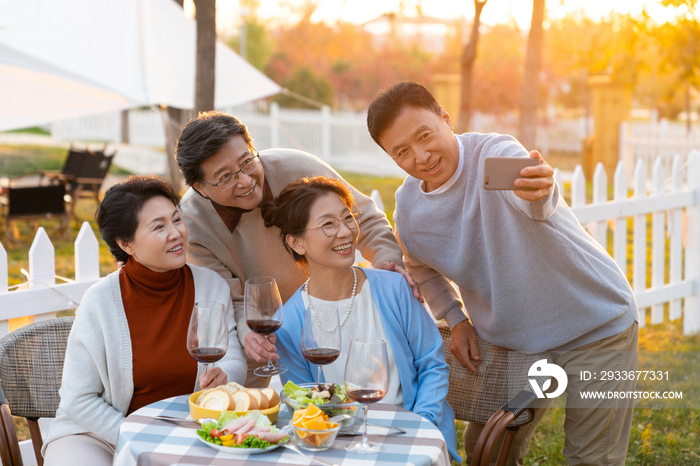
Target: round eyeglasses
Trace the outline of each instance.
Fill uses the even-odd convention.
[[[234,187],[238,182],[239,174],[250,175],[258,169],[261,165],[258,150],[252,149],[255,154],[245,159],[241,165],[239,170],[235,172],[227,172],[220,176],[219,181],[215,183],[211,183],[205,180],[200,181],[215,187],[222,191],[226,191]]]
[[[321,226],[317,227],[308,228],[303,231],[320,229],[327,237],[335,237],[339,233],[341,220],[336,218],[327,218]],[[359,228],[358,224],[359,222],[359,214],[353,213],[349,213],[342,218],[342,223],[346,225],[351,231],[357,231]]]

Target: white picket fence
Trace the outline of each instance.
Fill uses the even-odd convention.
[[[671,171],[674,157],[681,153],[681,164],[687,163],[686,156],[690,151],[700,149],[700,128],[696,123],[689,132],[685,124],[675,123],[663,119],[659,121],[654,120],[647,122],[621,123],[619,132],[620,136],[619,143],[619,160],[624,161],[626,171],[630,174],[640,159],[650,172],[656,159],[660,158],[667,172]]]
[[[642,317],[640,325],[644,326],[646,309],[651,308],[651,325],[665,322],[664,307],[668,303],[668,321],[683,317],[683,328],[686,335],[700,332],[700,151],[691,151],[684,164],[679,154],[674,157],[669,175],[660,157],[654,161],[650,180],[645,160],[638,160],[631,178],[634,189],[633,197],[628,197],[628,173],[622,160],[618,163],[614,176],[614,200],[607,199],[608,179],[601,163],[596,168],[593,179],[593,202],[586,205],[585,192],[585,178],[580,166],[576,167],[571,184],[571,207],[574,214],[596,240],[607,249],[623,271],[628,271],[628,261],[632,261],[632,284]],[[651,215],[651,282],[647,283],[647,215]],[[633,218],[632,258],[628,254],[628,218]],[[608,231],[612,229],[612,247],[608,248]],[[667,267],[669,272],[668,281],[664,274]]]
[[[265,112],[251,105],[222,109],[238,118],[247,125],[258,150],[279,147],[295,148],[314,154],[339,170],[383,176],[404,176],[403,172],[390,160],[371,138],[367,130],[366,112],[332,111],[327,105],[319,110],[309,110],[281,108],[274,101]],[[100,141],[114,143],[121,142],[121,117],[119,113],[113,113],[57,122],[51,125],[52,137],[58,141]],[[558,120],[551,124],[538,128],[537,147],[546,158],[550,150],[565,152],[581,152],[586,125],[584,119]],[[164,147],[165,143],[161,111],[153,109],[138,109],[129,111],[129,142],[136,145]],[[511,117],[497,118],[491,115],[477,114],[474,118],[474,132],[498,132],[517,136],[517,122]]]
[[[7,252],[0,243],[0,338],[9,332],[9,319],[33,315],[36,321],[54,317],[55,312],[75,308],[88,288],[100,279],[99,268],[99,247],[98,242],[88,222],[84,222],[75,241],[75,279],[68,279],[63,283],[56,284],[54,247],[45,230],[40,227],[28,252],[28,281],[16,290],[8,291],[8,270],[14,264],[8,264]]]

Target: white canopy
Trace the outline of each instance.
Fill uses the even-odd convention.
[[[185,17],[181,8],[172,0],[3,0],[0,4],[0,130],[26,127],[62,119],[146,105],[164,105],[189,109],[194,107],[196,60],[196,25],[194,20]],[[222,43],[217,41],[215,103],[216,108],[236,105],[273,95],[281,88]]]

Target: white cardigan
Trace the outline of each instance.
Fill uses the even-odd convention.
[[[132,398],[134,389],[133,378],[132,348],[129,329],[120,291],[118,270],[103,278],[87,290],[76,313],[76,317],[68,341],[61,388],[59,392],[61,399],[56,418],[51,424],[42,451],[43,455],[49,442],[65,436],[90,432],[116,446],[119,427],[124,420]],[[193,274],[195,289],[195,302],[206,299],[228,304],[229,348],[224,358],[217,365],[228,375],[228,381],[245,382],[247,369],[245,359],[237,337],[236,326],[228,284],[216,273],[207,269],[188,264]],[[203,365],[199,364],[198,375],[203,371]]]

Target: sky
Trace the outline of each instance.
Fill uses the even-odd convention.
[[[415,15],[417,0],[319,0],[319,6],[312,19],[332,24],[338,20],[361,24],[389,12],[398,12],[402,2],[408,15]],[[583,9],[592,19],[597,20],[614,10],[623,13],[639,14],[645,6],[653,18],[661,23],[673,18],[673,9],[660,6],[658,0],[546,0],[547,17],[560,17],[569,12]],[[508,22],[513,18],[523,30],[529,29],[532,7],[532,0],[488,0],[482,12],[482,23],[489,25]],[[473,18],[474,12],[473,0],[422,0],[422,6],[424,15],[441,18]],[[219,32],[228,35],[234,34],[241,21],[241,11],[238,0],[217,0],[217,21]],[[282,5],[302,3],[306,0],[260,0],[259,16],[278,22],[290,17],[289,11]],[[185,9],[189,16],[193,14],[192,0],[186,0]]]

